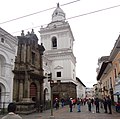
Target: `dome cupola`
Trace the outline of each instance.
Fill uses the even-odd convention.
[[[59,21],[65,21],[65,14],[61,8],[60,9],[59,3],[57,3],[57,7],[53,13],[52,16],[52,22]]]

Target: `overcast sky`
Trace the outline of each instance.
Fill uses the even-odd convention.
[[[77,62],[76,67],[76,76],[81,79],[82,82],[88,87],[92,87],[96,82],[96,78],[97,74],[96,71],[98,60],[101,56],[106,56],[110,55],[110,53],[114,45],[114,44],[118,37],[120,32],[120,0],[67,0],[4,0],[0,1],[0,27],[2,28],[11,34],[15,36],[17,36],[21,34],[21,30],[25,30],[25,34],[26,32],[27,34],[28,28],[30,32],[33,27],[37,35],[40,40],[40,34],[37,32],[40,30],[40,26],[43,25],[50,23],[52,18],[52,14],[55,9],[56,8],[42,12],[39,12],[50,8],[56,7],[58,2],[59,2],[61,8],[66,14],[66,18],[70,25],[75,39],[74,46],[74,54],[76,58]],[[27,17],[21,18],[21,20],[20,17],[28,15],[34,13],[36,14]],[[64,4],[72,2],[71,4],[64,5]],[[5,22],[10,20],[13,20],[10,22]],[[15,20],[12,19],[18,18],[19,18],[19,19]],[[68,18],[72,18],[73,19],[68,19]],[[78,16],[80,17],[75,17]]]

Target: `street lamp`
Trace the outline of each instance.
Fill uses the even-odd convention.
[[[48,76],[49,81],[48,79],[49,83],[50,81],[51,93],[51,114],[50,119],[54,119],[55,117],[53,115],[53,92],[52,88],[53,90],[54,81],[52,79],[52,73],[49,73]]]

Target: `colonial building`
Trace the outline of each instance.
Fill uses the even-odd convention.
[[[77,86],[77,97],[82,98],[82,99],[86,97],[85,93],[86,91],[86,87],[81,80],[77,77],[76,76]]]
[[[76,98],[77,96],[76,85],[77,87],[76,76],[76,59],[73,53],[73,46],[74,38],[69,24],[66,20],[65,22],[66,17],[65,14],[58,4],[57,3],[57,7],[54,11],[52,15],[52,21],[45,28],[41,27],[40,31],[41,41],[42,42],[44,47],[45,47],[45,50],[43,58],[44,70],[45,75],[46,75],[51,72],[52,74],[52,80],[54,80],[53,94],[53,98],[64,98],[66,99],[70,97]],[[45,85],[44,83],[45,96],[47,97],[46,99],[50,98],[50,94],[49,90],[50,87],[48,82],[47,79]]]
[[[93,86],[94,95],[93,96],[94,98],[98,98],[101,99],[101,95],[99,94],[100,90],[99,83],[95,84]]]
[[[14,75],[12,71],[14,67],[15,56],[17,55],[17,48],[18,42],[17,38],[14,37],[10,34],[1,28],[0,29],[0,108],[6,108],[8,103],[11,102],[12,102],[13,98],[12,99],[13,95],[13,79]]]
[[[86,99],[92,98],[90,99],[94,98],[94,88],[90,88],[86,87]]]
[[[98,93],[102,95],[100,97],[102,98],[109,95],[113,101],[114,99],[113,98],[113,94],[114,80],[114,72],[113,68],[112,61],[109,60],[110,57],[107,58],[109,59],[104,60],[101,64],[101,66],[97,76],[97,80],[100,85],[99,84],[100,88],[99,86],[100,90],[99,88],[100,93]]]
[[[103,97],[106,96],[110,95],[109,96],[111,97],[112,101],[113,101],[117,102],[118,100],[118,98],[120,94],[120,34],[118,38],[116,41],[112,50],[111,51],[110,55],[106,61],[103,61],[97,76],[97,80],[100,82],[101,86],[101,93]]]
[[[22,111],[26,113],[30,113],[30,111],[33,111],[35,103],[38,103],[37,106],[43,103],[44,96],[43,95],[43,83],[44,75],[43,77],[42,59],[42,55],[44,50],[45,50],[43,46],[38,44],[38,39],[33,30],[32,29],[32,33],[28,32],[28,34],[24,35],[24,33],[22,30],[21,36],[18,36],[18,47],[17,56],[15,60],[15,64],[14,73],[13,98],[14,101],[19,102],[16,104],[20,105],[18,107],[18,111]]]

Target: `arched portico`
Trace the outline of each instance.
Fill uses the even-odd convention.
[[[0,98],[1,106],[0,104],[1,108],[6,108],[8,104],[8,102],[11,102],[12,100],[12,84],[13,80],[12,79],[13,75],[11,74],[12,70],[11,72],[12,67],[10,58],[9,58],[7,53],[1,49],[0,56]]]
[[[0,108],[6,108],[9,102],[10,102],[10,89],[8,90],[8,86],[6,85],[6,83],[3,84],[3,83],[0,82]],[[5,85],[4,85],[5,84]]]

